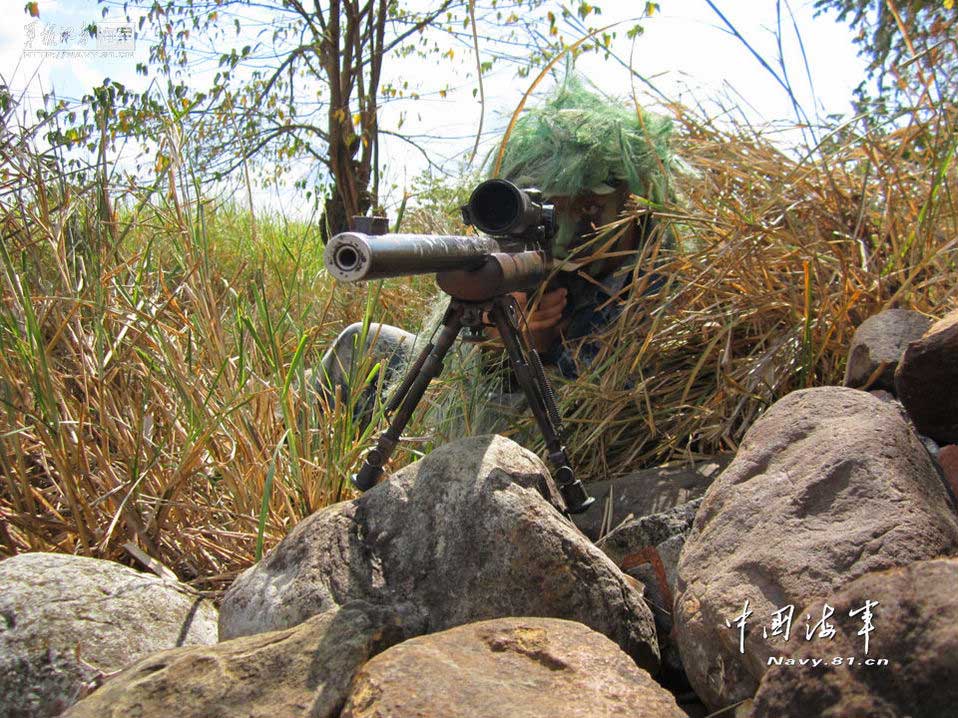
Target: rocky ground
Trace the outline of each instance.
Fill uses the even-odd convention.
[[[543,462],[502,436],[475,437],[442,447],[355,500],[328,507],[299,524],[270,554],[235,580],[218,611],[178,583],[104,561],[50,554],[24,554],[0,562],[0,716],[271,716],[700,716],[727,708],[723,715],[860,717],[955,716],[958,708],[958,312],[934,323],[912,311],[890,310],[865,321],[852,344],[844,385],[793,392],[768,409],[747,433],[737,453],[696,467],[661,467],[590,487],[599,499],[588,514],[569,519]]]

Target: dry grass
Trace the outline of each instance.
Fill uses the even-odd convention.
[[[322,246],[313,228],[262,217],[254,226],[248,215],[204,201],[175,188],[190,186],[180,172],[159,179],[160,189],[146,203],[131,195],[117,214],[103,202],[104,183],[98,178],[85,188],[71,187],[58,172],[58,161],[40,162],[27,133],[4,137],[4,162],[11,170],[3,191],[0,336],[0,552],[57,551],[131,561],[130,541],[199,587],[216,590],[305,515],[348,494],[346,478],[362,447],[362,433],[352,423],[348,404],[327,407],[307,385],[305,373],[344,324],[361,318],[407,325],[418,317],[422,280],[398,280],[386,286],[331,289],[331,282],[321,267]]]
[[[849,129],[803,161],[783,152],[749,128],[722,130],[675,107],[682,129],[682,151],[700,175],[684,180],[685,203],[657,213],[663,222],[671,222],[681,250],[650,249],[644,266],[651,270],[656,253],[669,286],[654,296],[645,295],[638,279],[625,295],[626,309],[605,337],[598,357],[580,379],[560,391],[571,429],[570,442],[578,469],[588,477],[607,476],[665,460],[735,450],[743,434],[764,408],[793,389],[841,383],[846,350],[856,326],[881,309],[905,306],[937,317],[958,305],[958,173],[952,163],[956,146],[956,112],[945,106],[930,113],[911,115],[909,123],[894,132],[856,135]]]
[[[3,137],[2,221],[0,335],[0,553],[47,550],[133,561],[129,541],[201,588],[215,592],[309,512],[348,495],[345,480],[372,437],[351,424],[349,406],[327,407],[305,387],[305,367],[316,364],[325,346],[345,324],[361,318],[412,326],[422,317],[432,283],[419,279],[333,291],[320,263],[319,234],[305,226],[248,216],[190,195],[188,174],[180,165],[158,179],[152,195],[130,194],[118,214],[110,208],[102,180],[77,188],[61,176],[54,158],[42,161],[23,132]],[[625,294],[626,308],[581,379],[560,388],[574,459],[583,479],[604,477],[667,459],[733,449],[762,409],[794,388],[840,382],[846,346],[857,323],[882,308],[902,305],[938,316],[958,304],[955,109],[941,106],[917,111],[894,132],[858,135],[848,126],[810,158],[798,161],[755,132],[722,130],[678,107],[683,153],[700,174],[684,180],[685,201],[658,214],[673,224],[681,250],[649,249],[669,284],[657,295],[646,295],[639,281]],[[446,380],[433,399],[458,402],[464,388]],[[405,229],[445,227],[444,220],[411,215]]]

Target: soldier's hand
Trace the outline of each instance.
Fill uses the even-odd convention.
[[[563,311],[567,301],[567,290],[563,287],[543,294],[539,302],[529,307],[527,294],[518,291],[513,295],[520,307],[526,313],[526,321],[529,331],[533,334],[549,330],[557,326],[561,320]]]
[[[540,353],[547,351],[559,337],[561,329],[562,314],[567,302],[567,291],[564,287],[542,294],[540,300],[529,307],[527,296],[520,292],[516,298],[526,317],[526,322],[528,330],[527,336],[531,345]]]
[[[539,352],[543,352],[550,348],[559,335],[561,329],[562,313],[567,301],[567,291],[564,287],[546,293],[529,309],[528,304],[528,295],[523,292],[512,293],[512,297],[516,300],[520,310],[525,316],[526,322],[520,322],[520,328],[526,332],[526,336],[531,345]],[[487,336],[494,340],[500,338],[496,327],[487,327]],[[485,317],[487,324],[489,317]]]

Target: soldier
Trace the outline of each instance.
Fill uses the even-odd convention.
[[[525,293],[513,294],[526,314],[527,337],[547,365],[554,365],[565,378],[573,378],[597,353],[596,335],[620,314],[622,290],[631,280],[636,261],[646,243],[655,240],[656,228],[651,218],[622,219],[629,195],[636,195],[656,205],[671,199],[670,174],[675,161],[669,149],[671,121],[631,106],[611,102],[586,89],[577,78],[569,76],[543,106],[527,111],[517,122],[510,136],[498,175],[522,187],[537,187],[556,210],[555,256],[564,269],[530,308]],[[337,385],[345,397],[359,342],[364,345],[362,355],[371,355],[385,367],[380,388],[386,390],[400,380],[417,349],[415,335],[397,327],[373,323],[363,338],[361,324],[352,324],[341,333],[323,359],[320,387],[328,396]],[[372,383],[363,388],[354,414],[362,422],[369,421],[378,389]],[[487,398],[492,402],[514,407],[522,402],[506,388]],[[493,431],[502,421],[494,420],[471,427],[476,431]],[[493,412],[493,419],[501,418],[502,412]]]

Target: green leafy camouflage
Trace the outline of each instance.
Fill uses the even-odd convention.
[[[585,88],[583,81],[570,74],[542,106],[527,110],[516,123],[508,142],[499,176],[523,186],[536,186],[547,196],[573,196],[601,185],[626,182],[631,192],[658,204],[670,198],[670,174],[673,157],[669,144],[672,127],[671,119],[639,109],[632,103],[616,103]]]

